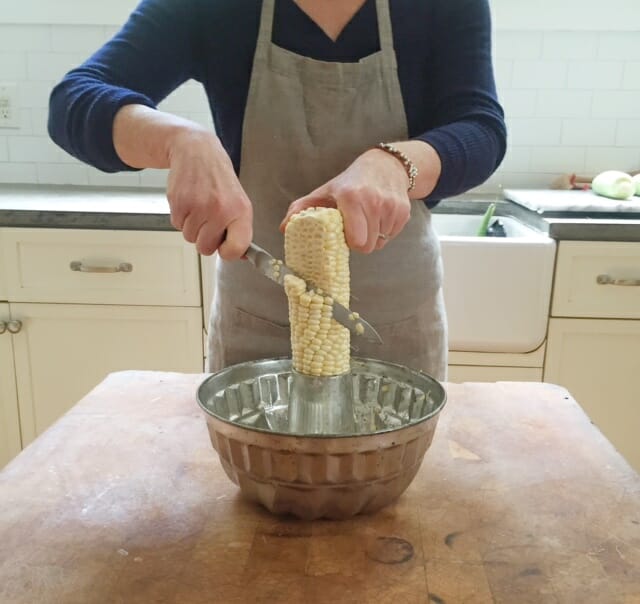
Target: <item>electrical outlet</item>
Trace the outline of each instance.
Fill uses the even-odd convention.
[[[19,113],[17,87],[16,83],[0,83],[0,128],[19,128]]]

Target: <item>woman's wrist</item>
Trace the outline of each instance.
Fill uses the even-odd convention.
[[[427,143],[419,140],[412,140],[410,141],[394,142],[390,143],[392,147],[401,152],[417,169],[417,173],[414,186],[408,193],[410,199],[422,199],[426,197],[435,189],[441,174],[442,164],[439,156],[435,149]],[[385,151],[381,150],[379,152],[389,154],[389,158],[396,162],[405,173],[409,189],[410,183],[410,178],[402,161]]]

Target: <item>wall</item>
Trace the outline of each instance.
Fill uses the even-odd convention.
[[[494,0],[497,25],[495,35],[495,64],[500,96],[506,111],[510,135],[510,149],[502,168],[477,192],[494,193],[505,187],[546,187],[558,173],[571,172],[589,175],[608,168],[631,170],[640,167],[640,31],[601,31],[602,27],[611,25],[603,15],[599,28],[595,14],[578,22],[566,20],[552,21],[553,27],[533,29],[536,19],[526,19],[502,0]],[[0,83],[17,82],[19,89],[20,125],[19,129],[0,129],[0,183],[26,183],[162,187],[166,181],[165,172],[150,170],[131,174],[105,175],[74,160],[49,142],[46,132],[47,102],[51,87],[66,71],[80,62],[116,31],[114,25],[76,25],[31,23],[33,12],[25,12],[21,17],[14,7],[15,23],[0,25]],[[188,83],[169,97],[160,107],[211,126],[204,94],[196,84]],[[637,28],[639,19],[619,19],[619,29]],[[628,0],[611,0],[627,7],[632,7]],[[122,11],[126,0],[119,0],[114,6]],[[95,20],[110,22],[103,14]],[[535,14],[546,12],[537,6]],[[62,10],[56,19],[65,17]]]

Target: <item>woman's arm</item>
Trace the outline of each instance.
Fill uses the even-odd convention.
[[[131,15],[119,33],[79,67],[69,72],[53,90],[50,98],[48,127],[51,138],[71,155],[105,172],[113,172],[151,166],[140,162],[130,164],[119,157],[114,145],[113,128],[115,118],[121,108],[127,105],[136,104],[152,108],[182,83],[191,78],[199,79],[200,75],[198,14],[199,0],[143,0]],[[156,161],[152,167],[159,167]]]
[[[430,85],[436,96],[435,127],[415,137],[436,153],[441,163],[441,173],[434,183],[429,176],[438,172],[428,157],[432,152],[423,150],[412,157],[410,146],[403,150],[428,176],[423,190],[416,190],[416,195],[425,193],[428,200],[438,200],[460,194],[484,182],[499,166],[505,154],[507,136],[503,110],[497,98],[491,54],[491,18],[488,0],[440,0],[434,13],[438,21],[432,29],[440,37],[434,42],[435,78]],[[398,143],[401,147],[412,143]]]
[[[173,226],[182,232],[186,240],[195,244],[200,253],[208,255],[218,250],[224,259],[241,258],[252,239],[252,206],[237,178],[232,163],[215,133],[185,119],[155,110],[156,104],[189,78],[203,79],[200,66],[204,55],[200,46],[198,0],[143,0],[120,32],[80,67],[70,72],[52,92],[50,103],[49,131],[53,140],[75,157],[106,172],[154,167],[169,169],[167,192]]]

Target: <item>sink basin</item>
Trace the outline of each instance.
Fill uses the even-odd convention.
[[[535,351],[544,341],[546,336],[556,249],[556,242],[546,235],[510,217],[495,217],[503,223],[507,237],[501,238],[475,236],[483,217],[479,215],[434,214],[433,224],[441,242],[445,274],[444,289],[449,328],[449,348],[453,351],[521,353]]]

